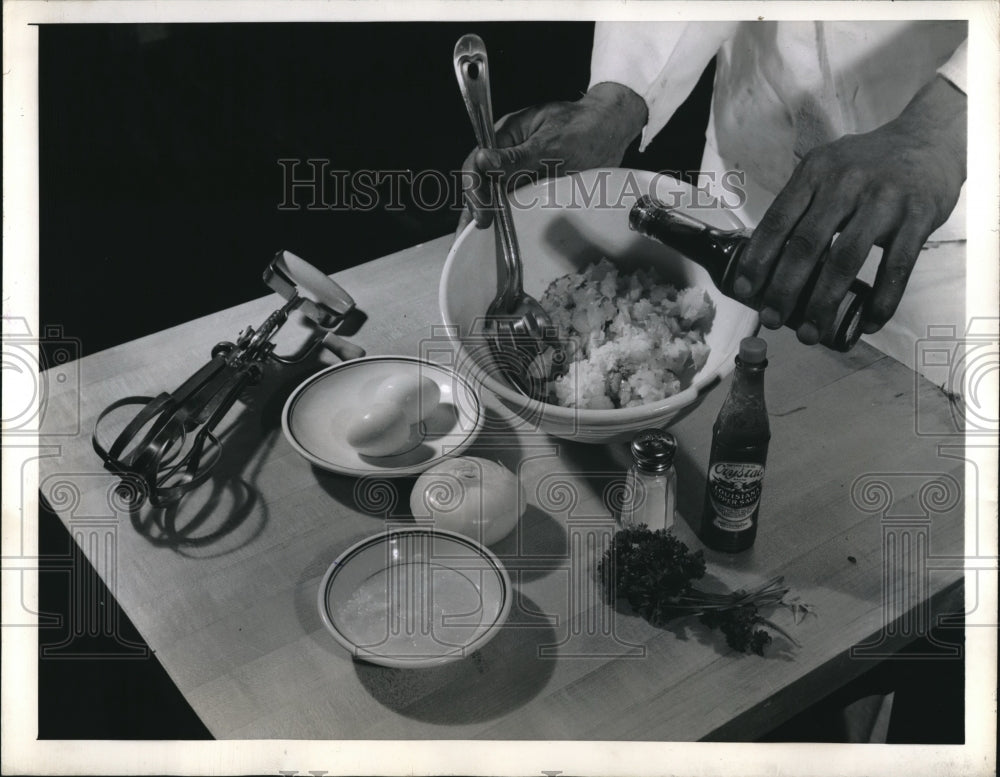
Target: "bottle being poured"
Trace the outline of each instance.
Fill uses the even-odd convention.
[[[744,298],[735,293],[734,288],[740,258],[750,240],[751,230],[726,230],[715,228],[679,209],[665,206],[647,195],[640,198],[629,212],[630,228],[679,252],[707,270],[714,283],[723,294],[758,311],[764,306],[761,297]],[[865,301],[872,288],[865,282],[855,279],[837,310],[833,324],[819,342],[836,351],[847,352],[856,344],[861,334],[861,318]],[[806,305],[818,280],[826,257],[825,253],[805,283],[796,306],[784,324],[795,331],[803,324]]]

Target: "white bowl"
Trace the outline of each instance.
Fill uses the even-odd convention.
[[[357,477],[374,474],[390,477],[418,474],[446,458],[459,455],[472,443],[484,422],[485,412],[476,387],[448,367],[414,357],[385,355],[360,358],[340,363],[312,375],[296,388],[286,401],[282,417],[283,431],[294,449],[313,464],[329,471]],[[432,414],[411,428],[412,447],[396,455],[375,457],[361,455],[347,440],[348,420],[358,416],[370,402],[374,387],[383,379],[409,374],[418,379],[431,379],[441,392],[439,404]]]
[[[464,658],[485,645],[507,620],[513,598],[508,574],[494,555],[476,541],[452,532],[415,527],[393,529],[353,545],[335,560],[324,576],[318,594],[318,605],[324,624],[338,642],[358,659],[390,667],[417,668],[436,666]]]
[[[628,439],[642,428],[664,428],[694,408],[709,390],[733,370],[740,341],[758,329],[758,313],[723,295],[715,287],[706,270],[675,251],[629,230],[628,212],[639,196],[648,193],[667,203],[678,205],[702,220],[726,230],[743,226],[731,212],[720,208],[686,207],[689,203],[703,203],[706,195],[675,179],[647,171],[616,169],[590,171],[523,187],[512,194],[512,208],[524,266],[524,290],[539,299],[552,280],[606,257],[624,270],[655,267],[662,278],[679,286],[699,285],[707,291],[717,310],[706,340],[711,349],[707,362],[682,392],[663,400],[638,407],[602,410],[567,408],[527,399],[507,382],[495,365],[482,329],[485,313],[496,292],[497,262],[493,230],[479,230],[471,223],[455,241],[446,260],[439,288],[439,310],[450,337],[460,345],[456,368],[497,395],[502,402],[532,428],[566,439],[595,443]]]

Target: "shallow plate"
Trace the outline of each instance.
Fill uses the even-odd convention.
[[[420,473],[447,456],[457,455],[469,446],[483,424],[484,409],[471,383],[448,368],[417,358],[401,356],[375,356],[344,362],[313,375],[296,389],[285,404],[282,421],[285,435],[296,450],[314,464],[329,471],[356,476],[372,474],[395,476]],[[422,422],[422,429],[412,428],[414,447],[398,455],[379,457],[362,455],[346,441],[346,429],[351,418],[370,402],[371,395],[382,380],[406,372],[433,380],[441,391],[440,403],[434,412]]]
[[[479,543],[456,533],[417,527],[391,530],[359,542],[343,553],[326,572],[319,590],[318,607],[327,629],[355,658],[384,666],[414,668],[434,666],[464,658],[487,643],[504,623],[511,607],[511,587],[508,575],[496,557]]]

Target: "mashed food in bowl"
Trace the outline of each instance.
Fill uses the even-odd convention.
[[[539,301],[568,345],[569,369],[550,384],[556,403],[566,407],[605,409],[637,406],[670,397],[689,385],[692,377],[706,363],[710,350],[704,335],[710,328],[716,310],[708,294],[701,287],[680,288],[661,282],[654,271],[621,272],[604,258],[581,272],[565,275],[552,282]]]

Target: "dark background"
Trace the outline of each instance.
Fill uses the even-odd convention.
[[[285,247],[330,273],[454,231],[459,212],[447,206],[432,212],[414,207],[403,191],[404,210],[310,211],[308,192],[296,191],[299,210],[278,210],[284,196],[284,173],[278,159],[302,159],[297,175],[308,175],[307,158],[329,159],[329,170],[458,170],[475,141],[450,61],[455,41],[466,32],[480,33],[489,49],[496,117],[534,103],[577,98],[588,87],[592,23],[340,23],[292,24],[62,25],[40,29],[40,313],[42,323],[59,325],[89,353],[270,293],[260,274],[275,251]],[[625,166],[678,170],[695,169],[700,161],[712,72],[646,154],[630,153]]]
[[[57,326],[85,355],[269,293],[260,275],[276,249],[287,248],[329,273],[453,232],[460,212],[446,206],[434,211],[415,208],[404,190],[404,210],[375,209],[365,212],[307,210],[308,194],[299,193],[300,210],[282,210],[284,175],[278,159],[328,159],[330,170],[457,170],[475,141],[450,61],[455,42],[465,32],[478,32],[489,48],[495,116],[537,103],[578,98],[588,87],[592,23],[456,23],[45,25],[39,30],[40,187],[40,316],[42,328]],[[210,736],[152,655],[135,649],[143,640],[78,551],[57,517],[43,505],[40,511],[41,611],[57,620],[40,631],[39,734],[42,738],[195,739]],[[695,169],[700,160],[714,70],[710,67],[693,96],[645,154],[630,150],[625,166],[673,170]],[[118,619],[117,637],[74,635],[72,598],[90,585],[94,606]],[[209,354],[191,354],[193,367]]]
[[[39,30],[40,180],[40,315],[42,328],[57,326],[85,355],[269,293],[260,275],[276,249],[287,248],[330,273],[454,231],[459,212],[449,207],[358,212],[306,210],[278,210],[284,194],[280,159],[328,159],[330,170],[457,170],[474,141],[450,61],[455,41],[467,31],[480,34],[489,48],[495,115],[555,99],[575,99],[587,88],[593,25],[589,23],[476,23],[205,24],[201,25],[46,25]],[[40,604],[45,624],[39,635],[39,734],[40,738],[181,739],[210,737],[75,546],[60,522],[43,504],[40,513]],[[916,689],[924,705],[898,698],[890,737],[895,741],[962,742],[962,662],[937,662],[932,674],[913,661],[896,662],[865,687],[854,685],[772,734],[773,740],[837,741],[835,708],[872,686]],[[632,148],[622,165],[656,170],[693,171],[700,161],[715,66],[709,65],[697,88],[645,154]],[[115,634],[82,638],[73,632],[73,599],[82,587],[116,626]],[[926,700],[933,699],[938,714],[926,715]],[[209,354],[192,354],[192,368]]]

